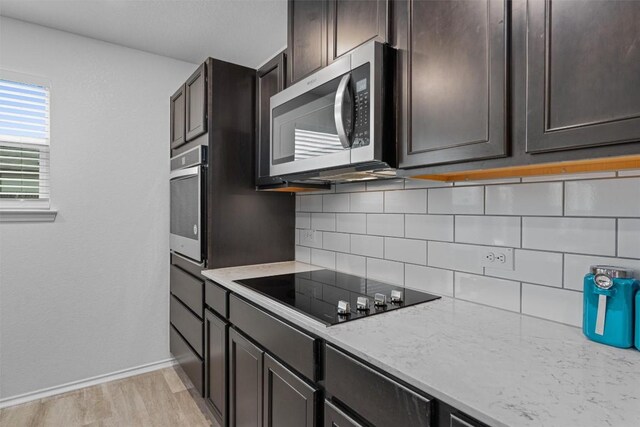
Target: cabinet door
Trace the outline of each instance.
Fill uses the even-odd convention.
[[[264,411],[264,427],[312,427],[316,425],[316,405],[318,390],[306,383],[296,375],[267,354],[265,354],[264,361],[263,399]]]
[[[279,179],[269,177],[270,163],[270,97],[284,89],[286,76],[285,75],[286,57],[284,52],[282,52],[261,67],[257,72],[257,89],[258,93],[257,100],[258,134],[258,139],[256,149],[256,185],[262,185],[277,184],[283,182]]]
[[[324,427],[362,427],[362,425],[346,414],[330,402],[327,400],[325,400],[324,407]]]
[[[227,350],[228,326],[225,322],[210,311],[206,309],[205,320],[205,337],[206,341],[205,362],[205,397],[209,405],[213,410],[214,414],[221,425],[226,427],[226,417],[227,413],[226,409],[227,383]]]
[[[229,411],[230,427],[256,427],[262,425],[262,386],[263,364],[263,351],[249,341],[235,330],[230,328],[229,335]]]
[[[288,49],[287,53],[288,63],[288,83],[294,83],[326,65],[327,61],[327,38],[326,34],[327,0],[288,0]]]
[[[183,85],[170,97],[170,148],[176,148],[185,143],[185,86]]]
[[[408,84],[401,95],[409,107],[405,113],[409,118],[400,149],[400,167],[411,167],[483,159],[507,155],[506,138],[506,107],[507,63],[506,36],[507,26],[506,0],[424,1],[413,0],[408,7],[408,25],[411,37],[407,37],[409,53]]]
[[[186,141],[189,141],[201,135],[207,131],[207,97],[206,67],[204,62],[187,81],[185,85],[186,103]]]
[[[528,1],[527,98],[526,135],[528,152],[541,152],[620,143],[640,140],[640,49],[637,44],[640,39],[640,1]]]
[[[385,43],[388,39],[389,0],[329,0],[328,11],[328,62],[332,62],[337,58],[364,43],[373,40]]]

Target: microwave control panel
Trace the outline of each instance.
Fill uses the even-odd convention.
[[[365,146],[370,144],[370,91],[370,81],[369,64],[365,64],[352,71],[351,79],[354,86],[354,123],[352,147],[358,147]]]

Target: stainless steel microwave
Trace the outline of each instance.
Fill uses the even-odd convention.
[[[336,181],[372,178],[387,174],[395,165],[394,105],[392,91],[393,84],[390,48],[378,42],[369,42],[341,57],[326,67],[271,97],[270,104],[270,176],[300,180],[307,178],[311,180]]]

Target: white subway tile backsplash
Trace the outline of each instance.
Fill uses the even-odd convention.
[[[570,254],[564,254],[564,288],[583,291],[583,277],[590,272],[590,266],[595,265],[608,265],[632,269],[635,277],[640,277],[640,259],[635,259],[615,258],[599,256],[589,256]]]
[[[436,294],[453,297],[454,284],[453,277],[454,273],[452,271],[410,264],[405,264],[405,287],[411,288]]]
[[[551,183],[542,183],[486,186],[486,214],[500,215],[556,216],[561,216],[563,211],[563,182],[553,182]]]
[[[350,248],[350,235],[345,233],[323,232],[323,249],[335,251],[340,252],[349,252]]]
[[[330,269],[336,269],[336,253],[331,251],[324,250],[318,249],[311,249],[311,264],[312,264]]]
[[[520,312],[520,283],[518,282],[470,274],[455,272],[455,297],[461,299],[479,303],[512,311]]]
[[[295,249],[295,260],[300,262],[309,263],[311,262],[311,258],[310,253],[311,255],[311,249],[307,247],[300,246],[296,246]]]
[[[411,215],[407,214],[405,217],[405,237],[410,238],[443,241],[453,241],[454,219],[453,215]]]
[[[616,172],[588,172],[586,173],[567,174],[549,175],[539,176],[523,177],[521,182],[538,182],[561,181],[578,180],[589,179],[612,178],[616,176]]]
[[[481,244],[495,246],[520,247],[520,217],[495,216],[455,216],[455,242]]]
[[[367,258],[367,277],[394,284],[400,285],[404,285],[404,263],[374,258]]]
[[[514,255],[514,270],[512,271],[485,267],[485,275],[520,281],[540,284],[549,286],[562,287],[563,279],[563,257],[561,253],[524,250],[516,249]]]
[[[366,277],[366,257],[342,253],[336,253],[336,270],[347,273],[361,276]]]
[[[357,235],[351,235],[351,253],[365,256],[383,258],[384,252],[384,238],[379,236]]]
[[[311,214],[307,212],[296,212],[296,216],[295,221],[296,228],[302,228],[307,229],[311,228]]]
[[[362,213],[362,214],[351,213],[347,214],[342,214],[338,213],[336,216],[336,231],[341,232],[353,233],[366,234],[366,214]]]
[[[300,200],[300,211],[307,212],[322,212],[322,195],[304,195],[302,196],[298,196]]]
[[[366,191],[374,191],[393,190],[404,189],[404,179],[397,179],[389,179],[373,181],[366,182]]]
[[[349,212],[349,194],[328,194],[323,196],[323,212]]]
[[[584,218],[523,217],[522,248],[590,254],[607,255],[615,255],[615,249],[616,232],[614,219]]]
[[[332,231],[336,231],[336,214],[330,213],[311,213],[311,227],[313,230]]]
[[[301,230],[295,229],[294,232],[294,239],[295,245],[299,245],[300,242],[299,237],[299,231]]]
[[[582,326],[582,320],[583,302],[582,293],[573,291],[529,284],[522,284],[522,313],[555,321],[575,326]]]
[[[384,206],[384,192],[364,192],[362,193],[350,193],[350,208],[351,212],[383,212]]]
[[[453,183],[449,182],[437,181],[432,180],[414,179],[405,179],[404,189],[428,188],[449,187],[453,186]]]
[[[429,266],[448,269],[483,274],[483,268],[480,260],[487,248],[482,246],[467,245],[463,244],[449,243],[429,241],[427,250]]]
[[[384,258],[386,259],[416,264],[426,265],[427,259],[427,243],[423,240],[417,240],[385,237],[384,240]]]
[[[484,211],[484,187],[480,186],[476,187],[433,188],[428,190],[428,212],[435,214],[482,214]]]
[[[640,219],[618,219],[618,256],[623,257],[635,258],[640,259]],[[637,203],[640,203],[638,199]]]
[[[573,325],[580,326],[582,280],[592,264],[609,264],[633,269],[640,277],[640,192],[640,171],[610,172],[457,183],[456,185],[436,181],[395,179],[335,185],[327,192],[296,196],[295,256],[297,260],[447,296],[473,301]],[[498,251],[505,247],[514,247],[514,270],[483,268],[482,259],[487,250]]]
[[[404,215],[398,214],[367,214],[367,234],[386,236],[403,237],[404,235]]]
[[[640,169],[627,169],[629,170],[624,170],[618,171],[618,176],[620,177],[639,176],[640,176]]]
[[[640,217],[640,178],[619,178],[621,179],[575,181],[565,183],[565,215],[570,216]]]
[[[427,213],[427,189],[417,189],[415,190],[411,190],[389,191],[385,192],[384,201],[384,211],[388,213]]]

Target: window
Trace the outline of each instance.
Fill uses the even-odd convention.
[[[0,75],[0,209],[22,209],[49,208],[49,155],[50,133],[50,95],[49,86],[32,78],[2,71]]]

